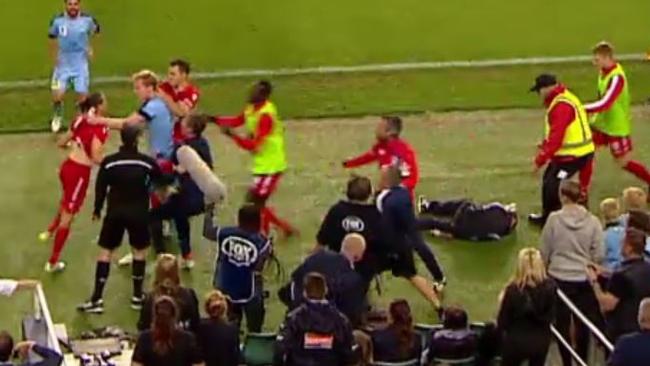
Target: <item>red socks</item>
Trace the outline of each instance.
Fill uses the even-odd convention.
[[[285,233],[291,233],[294,231],[292,226],[287,222],[279,218],[274,212],[272,208],[266,206],[262,208],[262,232],[266,235],[268,235],[272,224],[278,227]]]
[[[51,234],[55,232],[57,229],[60,223],[61,212],[59,211],[57,211],[57,213],[53,220],[48,227],[47,231]]]
[[[53,265],[58,262],[62,251],[67,239],[69,235],[70,227],[59,227],[55,235],[54,241],[54,245],[51,256],[48,262]]]
[[[585,196],[588,194],[593,174],[594,161],[592,158],[579,173],[579,183],[582,191]]]
[[[634,175],[638,178],[642,180],[647,184],[650,184],[650,173],[645,166],[641,163],[635,160],[631,160],[625,165],[624,169]]]

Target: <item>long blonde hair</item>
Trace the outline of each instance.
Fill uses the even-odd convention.
[[[540,252],[537,248],[527,247],[529,248],[524,248],[519,251],[517,264],[515,273],[510,283],[522,289],[525,287],[535,287],[545,281],[547,278],[546,269]]]
[[[180,271],[178,261],[174,255],[168,254],[160,254],[156,262],[155,274],[153,284],[153,292],[155,296],[165,295],[170,296],[178,301],[178,294],[181,286],[180,281]]]

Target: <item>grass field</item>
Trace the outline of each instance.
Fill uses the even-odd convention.
[[[181,4],[171,0],[84,0],[84,6],[97,17],[103,28],[96,47],[93,76],[126,75],[144,67],[163,72],[171,57],[189,58],[197,71],[291,68],[326,65],[478,59],[586,54],[595,42],[607,38],[623,53],[643,53],[648,47],[650,2],[637,0],[615,3],[603,0],[546,1],[542,2],[503,0],[428,2],[416,0],[298,1],[263,2],[195,0]],[[538,207],[538,182],[529,174],[533,149],[541,134],[541,113],[537,96],[526,93],[534,76],[543,71],[556,72],[584,101],[595,98],[595,71],[587,64],[529,66],[275,77],[275,99],[283,116],[290,120],[288,135],[291,168],[275,201],[281,213],[293,218],[304,234],[301,239],[278,245],[279,256],[288,270],[294,267],[313,245],[315,231],[326,208],[341,196],[348,173],[339,168],[340,160],[371,145],[374,118],[361,116],[389,113],[407,114],[406,135],[419,151],[422,175],[419,192],[438,197],[468,196],[480,200],[516,201],[523,215]],[[50,248],[36,242],[36,234],[46,226],[58,202],[57,169],[62,157],[47,134],[0,135],[6,153],[0,156],[0,169],[6,174],[0,181],[0,233],[6,242],[0,248],[0,276],[42,278],[56,321],[65,321],[74,333],[100,325],[117,324],[132,330],[136,315],[126,307],[130,293],[130,271],[113,268],[107,291],[107,314],[100,317],[80,317],[73,308],[89,294],[99,225],[91,223],[88,205],[79,217],[64,255],[71,268],[60,276],[45,276],[41,270]],[[449,274],[448,302],[464,303],[474,319],[483,320],[493,317],[498,292],[509,275],[517,248],[537,244],[538,232],[524,224],[506,241],[484,245],[431,239],[431,243]],[[52,0],[33,6],[2,0],[1,44],[0,81],[49,78],[52,66],[47,56],[47,25],[52,16],[61,11],[61,0]],[[0,131],[43,130],[50,113],[49,92],[46,86],[24,89],[0,89]],[[212,130],[208,133],[217,157],[217,170],[229,184],[231,198],[220,218],[229,223],[248,183],[246,156]],[[221,114],[238,112],[251,78],[200,81],[203,111]],[[607,154],[600,155],[592,200],[615,194],[635,181],[615,168]],[[197,237],[200,228],[196,221],[194,246],[200,254],[198,268],[183,278],[202,293],[210,287],[214,248]],[[128,83],[96,86],[107,94],[112,115],[124,115],[138,106]],[[644,102],[650,94],[650,65],[642,62],[625,63],[635,103]],[[433,312],[401,281],[388,280],[381,303],[399,295],[412,299],[419,321],[434,321]],[[26,294],[0,302],[0,325],[16,330],[22,309],[28,309],[30,298]],[[642,105],[636,109],[636,146],[638,156],[650,162],[648,112]],[[284,311],[273,296],[266,328],[275,329]],[[270,280],[271,291],[280,283]],[[374,166],[364,171],[375,176]],[[476,109],[490,109],[494,111],[465,112]]]
[[[523,110],[489,112],[458,112],[407,117],[405,134],[419,152],[423,176],[418,192],[436,197],[469,197],[483,201],[495,200],[517,202],[522,216],[522,223],[514,235],[499,243],[482,244],[429,239],[451,279],[446,301],[467,306],[473,319],[484,320],[494,317],[497,295],[510,274],[517,248],[528,245],[537,245],[538,231],[528,226],[523,219],[525,214],[538,208],[538,182],[530,173],[530,159],[541,130],[541,111]],[[36,234],[47,225],[58,199],[57,166],[61,158],[47,134],[5,135],[0,141],[10,153],[0,157],[0,169],[9,175],[0,182],[4,206],[0,214],[0,230],[4,237],[2,276],[37,277],[43,280],[55,320],[66,322],[73,332],[101,325],[118,324],[132,330],[137,315],[128,308],[130,292],[130,271],[113,267],[106,294],[107,314],[97,317],[80,316],[75,312],[74,305],[85,299],[91,289],[96,247],[92,242],[98,233],[99,225],[91,223],[89,205],[80,214],[63,257],[69,262],[69,269],[61,275],[51,276],[41,272],[50,248],[36,241]],[[277,245],[279,256],[288,270],[294,267],[314,244],[315,231],[328,206],[341,196],[348,173],[339,167],[339,160],[372,144],[372,128],[377,118],[368,117],[352,120],[326,120],[291,122],[288,126],[288,145],[291,167],[274,202],[282,214],[292,219],[302,231],[302,238]],[[229,184],[230,199],[220,217],[223,223],[231,222],[248,182],[246,170],[247,157],[211,128],[208,134],[217,158],[216,169]],[[618,171],[606,153],[598,157],[592,203],[606,196],[615,195],[624,187],[635,183],[634,179]],[[213,247],[199,238],[200,222],[195,220],[193,245],[198,254],[198,268],[183,277],[185,282],[203,292],[210,288],[213,263]],[[401,280],[392,280],[386,275],[386,294],[376,301],[384,304],[394,297],[403,296],[412,301],[419,321],[435,321],[433,311]],[[267,329],[275,329],[284,311],[274,294],[279,282],[269,277],[270,287],[274,295],[270,301]],[[636,138],[638,157],[650,161],[650,151],[647,147],[650,126],[637,122]],[[25,297],[0,303],[3,324],[16,324],[20,312],[11,312],[16,304],[26,306],[29,298]],[[637,108],[635,116],[638,121],[646,120],[649,110]],[[376,177],[375,166],[362,171]],[[92,203],[92,191],[87,200]]]

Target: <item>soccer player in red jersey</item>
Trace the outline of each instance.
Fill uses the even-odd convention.
[[[180,123],[183,117],[187,116],[191,111],[195,109],[199,101],[200,93],[199,89],[190,82],[190,74],[191,68],[189,62],[179,59],[171,61],[168,69],[167,80],[159,86],[159,96],[164,100],[168,107],[177,118],[174,125],[173,134],[174,143],[179,144],[183,142],[185,138],[183,135]]]
[[[63,147],[71,143],[71,150],[67,158],[61,165],[59,175],[62,188],[62,199],[56,215],[46,231],[38,235],[41,241],[46,241],[54,235],[54,243],[51,255],[45,266],[45,271],[50,273],[65,270],[65,263],[59,260],[62,251],[69,234],[71,223],[83,204],[90,178],[91,169],[93,165],[100,164],[103,158],[103,146],[108,136],[108,130],[106,126],[89,124],[87,120],[88,116],[104,114],[107,105],[104,96],[100,93],[92,94],[80,104],[81,113],[73,123],[68,132],[59,142],[59,146]]]
[[[408,190],[413,201],[414,199],[414,192],[419,179],[419,174],[416,154],[414,149],[404,140],[400,138],[403,124],[401,119],[396,116],[384,116],[378,123],[375,131],[377,142],[370,150],[357,157],[349,159],[343,162],[344,168],[353,168],[368,164],[377,161],[381,170],[394,165],[398,166],[402,176],[402,183]]]

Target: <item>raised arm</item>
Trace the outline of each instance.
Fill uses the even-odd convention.
[[[245,121],[244,114],[239,114],[241,115],[233,116],[217,116],[213,117],[214,122],[219,126],[222,127],[226,127],[235,128],[244,125]]]
[[[604,112],[610,109],[613,104],[617,99],[620,95],[623,89],[625,83],[625,79],[620,75],[615,75],[610,81],[607,88],[606,92],[602,95],[600,99],[594,102],[584,105],[585,109],[589,114]]]
[[[261,116],[256,130],[252,138],[243,137],[235,133],[228,129],[226,129],[226,134],[232,138],[238,146],[245,150],[249,151],[254,152],[264,143],[266,139],[270,134],[273,128],[274,119],[268,114],[265,114]]]
[[[352,168],[362,166],[373,162],[377,160],[378,158],[377,154],[375,153],[374,149],[372,149],[360,155],[353,158],[348,159],[343,162],[343,166],[346,168]]]

